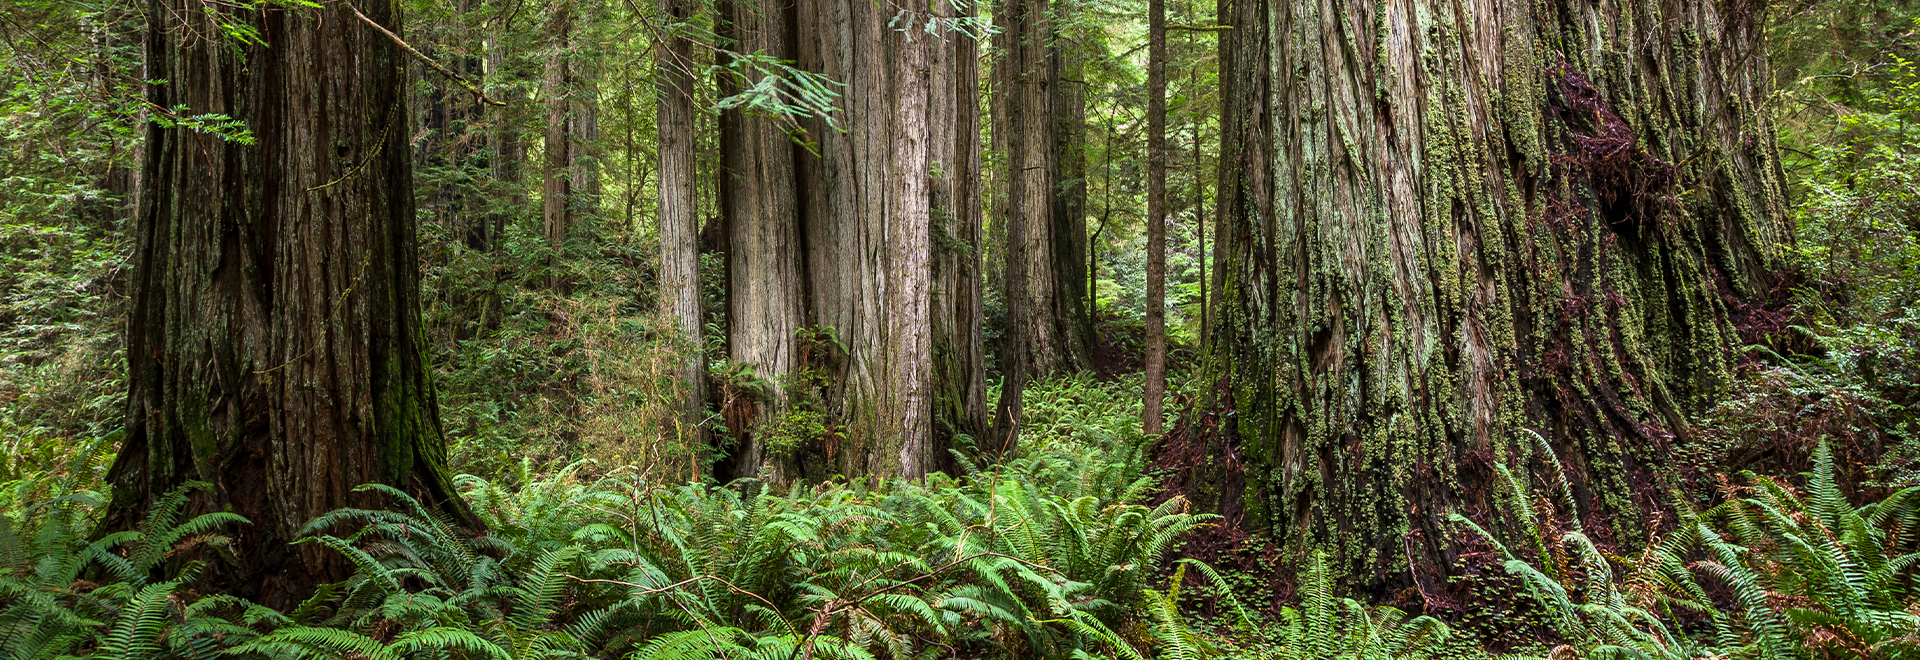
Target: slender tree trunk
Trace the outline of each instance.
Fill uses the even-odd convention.
[[[145,145],[136,139],[119,138],[113,141],[107,165],[98,182],[106,198],[97,203],[80,205],[91,218],[92,230],[103,233],[120,231],[120,222],[133,218],[139,207],[141,164]],[[100,13],[92,41],[94,56],[103,63],[96,67],[93,84],[102,90],[122,83],[119,76],[125,75],[135,80],[145,79],[141,68],[136,66],[125,72],[118,70],[118,62],[138,60],[142,40],[147,29],[145,15],[135,3],[114,3]]]
[[[504,240],[507,223],[526,206],[526,192],[522,180],[527,150],[521,136],[518,119],[523,100],[516,86],[503,86],[500,97],[506,107],[495,110],[489,123],[487,162],[491,179],[487,190],[495,196],[481,222],[484,237],[476,249],[491,251]],[[506,47],[496,35],[487,38],[489,74],[505,80],[514,77],[507,69]]]
[[[928,130],[930,88],[948,84],[945,80],[929,80],[931,43],[937,36],[911,29],[923,21],[908,21],[908,28],[885,36],[896,43],[891,72],[895,98],[890,119],[901,129],[892,141],[891,188],[886,195],[889,229],[887,233],[892,278],[886,283],[888,367],[881,399],[881,419],[900,421],[882,427],[876,450],[867,459],[866,473],[894,473],[918,476],[932,471],[937,457],[932,441],[931,340],[932,318],[930,304],[932,253],[930,230],[932,222],[931,166]]]
[[[576,92],[570,68],[573,26],[573,0],[561,0],[548,20],[549,46],[556,51],[546,62],[543,83],[547,114],[543,148],[545,157],[542,193],[542,217],[548,258],[549,288],[564,295],[566,283],[559,268],[571,230],[574,170],[572,109]]]
[[[254,522],[237,530],[234,564],[215,562],[206,577],[217,587],[280,609],[296,604],[321,583],[345,579],[353,568],[337,554],[312,544],[288,545],[309,519],[342,506],[379,506],[373,494],[351,492],[358,485],[377,482],[401,487],[467,524],[476,524],[451,486],[421,328],[403,54],[390,40],[361,22],[344,3],[309,10],[227,14],[226,20],[249,20],[266,44],[240,44],[209,37],[223,32],[207,5],[179,0],[156,0],[149,5],[148,76],[169,81],[149,89],[155,106],[228,114],[245,121],[256,142],[245,146],[181,128],[148,127],[143,200],[137,224],[128,331],[129,389],[127,438],[108,476],[115,496],[104,529],[125,529],[139,521],[155,498],[191,480],[212,484],[213,493],[193,506],[234,511]],[[399,3],[377,0],[356,5],[372,20],[399,32]]]
[[[1200,341],[1202,346],[1206,345],[1211,331],[1208,290],[1208,255],[1206,237],[1205,189],[1202,160],[1202,143],[1200,133],[1201,119],[1197,114],[1192,117],[1193,143],[1193,162],[1192,173],[1194,190],[1193,211],[1195,224],[1194,231],[1197,247],[1196,262],[1199,268],[1198,283],[1200,310]],[[1197,84],[1192,84],[1189,89],[1198,89]]]
[[[1147,210],[1148,240],[1146,299],[1146,376],[1142,431],[1149,436],[1162,433],[1163,416],[1162,409],[1166,386],[1166,322],[1165,318],[1166,230],[1169,219],[1166,196],[1166,36],[1164,0],[1149,0],[1149,45],[1147,126],[1148,152]]]
[[[569,83],[568,124],[569,141],[568,154],[569,181],[568,212],[571,224],[578,224],[579,219],[596,217],[600,213],[601,181],[601,163],[597,147],[599,143],[599,68],[587,27],[591,26],[594,15],[590,12],[576,14],[576,36],[572,41],[571,61],[568,66]]]
[[[1456,557],[1448,514],[1495,515],[1496,465],[1551,470],[1532,433],[1545,435],[1568,473],[1579,508],[1602,544],[1625,550],[1647,537],[1648,513],[1663,508],[1673,448],[1687,442],[1687,418],[1708,405],[1727,376],[1737,339],[1722,295],[1748,299],[1777,264],[1787,229],[1781,184],[1764,99],[1761,10],[1751,3],[1506,0],[1483,4],[1469,16],[1447,2],[1304,1],[1224,4],[1224,39],[1219,251],[1224,257],[1206,372],[1219,384],[1212,406],[1233,411],[1209,469],[1195,470],[1188,485],[1290,546],[1328,547],[1360,583],[1433,589]]]
[[[677,436],[702,446],[705,434],[701,431],[706,399],[706,359],[702,336],[703,321],[699,267],[699,227],[695,152],[693,43],[675,30],[656,49],[656,124],[659,165],[658,216],[661,251],[660,282],[662,311],[674,324],[688,357],[679,372],[682,399],[677,407],[681,412],[676,422]],[[688,0],[660,0],[662,18],[677,27],[692,17]]]

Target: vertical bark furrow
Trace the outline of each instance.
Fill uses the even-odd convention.
[[[796,65],[844,84],[834,128],[818,117],[799,122],[801,149],[759,117],[728,123],[724,147],[731,162],[789,159],[790,167],[761,170],[750,184],[729,180],[729,205],[755,186],[790,189],[786,211],[754,210],[750,215],[774,218],[794,233],[788,249],[736,242],[728,254],[735,299],[754,294],[748,285],[777,290],[791,302],[795,322],[783,338],[761,330],[774,312],[735,305],[731,342],[759,332],[770,350],[794,351],[803,324],[818,338],[828,330],[834,342],[815,342],[804,365],[793,362],[788,368],[809,370],[808,403],[828,419],[828,434],[792,448],[783,472],[763,474],[776,481],[833,474],[919,477],[944,465],[946,440],[979,429],[985,383],[979,349],[978,219],[969,174],[979,168],[974,94],[957,75],[970,70],[974,46],[966,35],[925,33],[928,15],[899,16],[894,8],[846,0],[797,0],[786,18]],[[757,462],[739,466],[739,475],[759,474]],[[941,5],[939,17],[952,18],[953,8]],[[788,275],[781,259],[797,260]],[[772,411],[792,404],[775,401]]]
[[[398,486],[476,525],[455,495],[447,469],[420,321],[404,64],[395,44],[363,24],[345,6],[247,15],[267,44],[237,45],[194,35],[221,34],[210,6],[165,0],[150,7],[149,70],[170,80],[150,91],[159,107],[187,106],[197,113],[225,113],[245,121],[256,143],[227,142],[183,128],[148,127],[149,154],[136,237],[129,347],[128,434],[110,475],[114,502],[105,529],[124,529],[138,522],[153,499],[190,480],[212,483],[215,493],[195,506],[229,509],[255,522],[237,531],[237,565],[218,564],[209,579],[273,607],[291,606],[318,584],[347,577],[352,568],[336,555],[310,546],[288,547],[306,521],[335,508],[379,504],[351,488],[374,481]],[[361,4],[369,19],[399,29],[396,3]]]
[[[1295,0],[1223,5],[1224,110],[1214,321],[1207,368],[1225,387],[1215,404],[1235,408],[1233,432],[1246,463],[1250,520],[1288,543],[1331,547],[1369,585],[1405,580],[1409,560],[1443,572],[1452,564],[1448,513],[1489,511],[1495,463],[1542,470],[1550,463],[1528,434],[1540,431],[1566,466],[1581,510],[1613,521],[1589,528],[1604,543],[1636,543],[1646,512],[1663,506],[1661,463],[1724,378],[1735,338],[1715,280],[1722,273],[1735,295],[1745,295],[1778,264],[1776,246],[1786,239],[1781,191],[1770,144],[1750,137],[1769,133],[1760,104],[1758,34],[1750,12],[1709,2],[1647,3],[1503,0],[1475,5]]]

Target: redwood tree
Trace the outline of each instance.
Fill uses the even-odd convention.
[[[1222,4],[1224,99],[1215,320],[1207,356],[1213,414],[1193,419],[1195,430],[1220,429],[1188,485],[1288,547],[1328,547],[1361,583],[1437,589],[1458,548],[1448,514],[1499,515],[1495,465],[1546,478],[1554,468],[1536,432],[1565,467],[1578,508],[1602,543],[1629,547],[1646,537],[1647,514],[1666,504],[1667,464],[1688,439],[1687,418],[1711,402],[1738,347],[1735,319],[1775,270],[1786,231],[1782,184],[1764,100],[1766,75],[1758,1],[1500,0],[1471,8],[1430,0],[1382,4],[1358,0]]]
[[[731,8],[733,50],[790,58],[804,70],[844,84],[831,127],[827,117],[806,117],[784,128],[769,118],[736,113],[723,122],[723,202],[729,226],[729,354],[774,383],[764,386],[733,467],[735,476],[757,475],[780,481],[802,476],[867,475],[919,477],[944,467],[947,441],[957,434],[976,434],[983,425],[984,376],[980,348],[979,218],[974,190],[979,166],[974,36],[958,33],[960,12],[940,2],[923,14],[855,0],[797,0]],[[812,429],[783,426],[801,404],[825,427],[816,437],[799,437]],[[768,446],[776,432],[792,446]]]
[[[721,156],[720,198],[727,231],[729,359],[752,367],[761,384],[753,403],[753,415],[731,415],[729,422],[745,435],[733,460],[737,476],[755,475],[775,481],[786,480],[792,472],[770,444],[791,410],[790,375],[801,367],[798,334],[806,324],[805,294],[795,146],[776,121],[736,108],[722,112],[720,132]],[[795,56],[792,32],[794,0],[740,0],[719,5],[726,20],[721,31],[731,51],[792,60]],[[746,85],[729,75],[722,75],[721,93],[739,94]],[[775,472],[760,472],[769,465]]]
[[[1008,315],[998,357],[1004,379],[994,424],[1008,451],[1019,420],[1025,383],[1036,377],[1091,368],[1092,326],[1088,315],[1084,167],[1081,143],[1085,109],[1085,82],[1068,77],[1079,73],[1078,55],[1069,49],[1062,33],[1070,18],[1066,8],[1049,0],[1002,0],[995,12],[997,58],[993,65],[993,130],[996,147],[1004,153],[1003,200],[995,204],[1004,267],[1002,288]]]
[[[547,20],[548,44],[554,51],[546,60],[543,84],[547,115],[544,145],[545,156],[542,207],[543,226],[550,255],[548,262],[550,287],[564,294],[567,286],[559,269],[559,260],[577,227],[577,219],[596,213],[599,193],[598,162],[590,150],[598,137],[596,87],[588,29],[595,16],[593,4],[580,0],[560,0]]]
[[[1149,0],[1149,44],[1147,125],[1148,141],[1147,223],[1148,235],[1146,320],[1145,398],[1142,415],[1142,431],[1150,436],[1162,433],[1167,357],[1165,311],[1166,229],[1169,219],[1166,186],[1166,33],[1164,0]]]
[[[236,532],[236,564],[217,563],[208,579],[272,607],[296,604],[317,584],[345,578],[352,570],[337,554],[313,544],[288,545],[313,516],[344,506],[378,506],[376,498],[352,489],[374,481],[399,487],[469,523],[451,483],[421,328],[403,51],[360,17],[399,32],[399,2],[332,3],[316,9],[237,11],[185,0],[156,0],[149,4],[148,77],[167,81],[149,89],[154,107],[229,115],[245,122],[252,141],[225,141],[183,126],[150,126],[131,280],[127,346],[129,385],[126,440],[109,474],[114,500],[105,529],[125,529],[140,520],[153,499],[191,480],[212,484],[212,494],[194,500],[198,509],[229,509],[253,521]],[[257,29],[257,40],[222,40],[223,23]]]
[[[668,23],[656,47],[656,134],[659,159],[658,196],[659,237],[661,250],[660,283],[660,307],[690,352],[679,372],[681,395],[678,429],[682,439],[700,440],[706,397],[706,360],[702,330],[702,311],[699,270],[699,229],[695,138],[693,41],[681,33],[692,12],[687,0],[660,0],[661,14]]]

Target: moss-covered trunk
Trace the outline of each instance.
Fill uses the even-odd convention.
[[[1665,505],[1663,463],[1685,436],[1686,416],[1708,404],[1725,378],[1737,342],[1723,296],[1751,297],[1788,238],[1771,128],[1761,106],[1765,77],[1759,1],[1498,0],[1486,3],[1233,0],[1222,4],[1224,99],[1216,320],[1207,355],[1212,411],[1227,420],[1210,451],[1217,459],[1188,483],[1215,496],[1224,510],[1288,545],[1331,548],[1360,584],[1432,587],[1456,548],[1447,515],[1488,513],[1495,464],[1543,468],[1528,429],[1544,434],[1568,469],[1579,507],[1605,541],[1628,547],[1643,540],[1647,514]]]
[[[343,506],[380,504],[352,488],[375,481],[399,486],[471,523],[451,484],[421,329],[403,53],[341,3],[311,10],[239,12],[215,18],[215,6],[179,0],[157,0],[149,5],[148,75],[169,81],[150,88],[155,107],[231,115],[246,122],[254,143],[229,142],[183,127],[150,127],[130,289],[128,434],[109,476],[114,502],[106,528],[124,529],[138,522],[153,499],[189,480],[212,484],[213,495],[195,500],[200,508],[232,510],[254,521],[236,534],[237,565],[217,564],[208,577],[220,587],[277,607],[295,604],[320,583],[342,579],[352,571],[337,555],[313,545],[289,546],[299,528],[314,516]],[[256,27],[263,44],[244,45],[220,39],[222,19]],[[358,4],[370,19],[398,31],[399,3],[379,1]]]

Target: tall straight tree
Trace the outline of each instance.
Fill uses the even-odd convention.
[[[480,248],[491,251],[504,240],[506,227],[510,219],[526,205],[526,187],[523,182],[527,150],[526,141],[522,136],[518,118],[526,105],[517,85],[502,85],[500,97],[505,106],[493,111],[487,135],[487,157],[490,179],[488,189],[494,195],[481,222],[489,239]],[[488,35],[485,42],[487,51],[487,75],[497,80],[509,80],[515,77],[513,58],[508,57],[510,46],[501,33],[511,32],[511,23],[506,23],[498,32]]]
[[[796,155],[797,148],[776,122],[735,107],[722,113],[720,136],[722,156],[721,203],[727,231],[729,359],[753,367],[765,384],[739,452],[732,458],[740,475],[754,474],[776,482],[791,479],[790,461],[776,459],[769,444],[774,428],[788,416],[793,392],[789,392],[789,375],[801,366],[797,335],[807,323]],[[721,29],[730,52],[765,55],[787,61],[795,58],[793,30],[795,5],[793,0],[732,0],[719,5],[726,20]],[[722,74],[722,94],[739,95],[747,86],[729,74]]]
[[[596,14],[589,0],[560,0],[547,20],[548,44],[552,51],[547,60],[543,86],[547,115],[544,149],[545,157],[542,196],[542,214],[546,243],[551,255],[548,262],[550,287],[564,293],[566,286],[557,259],[563,253],[580,217],[590,215],[597,211],[599,188],[599,163],[590,150],[597,137],[597,82],[590,52],[590,25]]]
[[[565,286],[560,270],[559,260],[572,227],[571,197],[573,181],[571,165],[571,113],[572,79],[569,65],[575,0],[559,0],[547,20],[548,45],[554,52],[547,58],[542,84],[547,116],[543,147],[545,161],[542,176],[542,219],[548,257],[549,286],[558,292]]]
[[[660,14],[668,24],[661,29],[661,43],[655,45],[656,130],[659,165],[657,200],[661,256],[660,275],[662,312],[671,322],[690,354],[679,372],[682,398],[677,426],[683,439],[699,440],[706,398],[706,358],[703,345],[695,145],[693,42],[682,32],[693,13],[688,0],[660,0]]]
[[[1330,548],[1359,582],[1384,587],[1422,585],[1453,564],[1451,513],[1496,512],[1497,465],[1549,475],[1563,464],[1580,514],[1610,520],[1600,539],[1631,547],[1666,500],[1671,452],[1688,441],[1688,416],[1710,404],[1739,345],[1730,300],[1754,300],[1770,278],[1788,238],[1782,182],[1765,103],[1761,15],[1754,2],[1495,0],[1468,12],[1440,0],[1380,4],[1362,0],[1223,4],[1223,118],[1218,249],[1224,256],[1206,372],[1218,386],[1212,406],[1234,412],[1214,448],[1213,469],[1195,471],[1192,485],[1286,544]]]
[[[443,173],[438,177],[418,182],[418,201],[422,215],[436,218],[472,250],[486,250],[493,240],[489,219],[483,214],[475,179],[480,179],[479,171],[486,167],[483,141],[475,138],[483,131],[486,106],[475,96],[428,65],[411,66],[415,81],[416,99],[410,105],[417,115],[418,135],[412,140],[416,171]],[[458,48],[433,49],[433,55],[447,60],[447,69],[469,80],[485,78],[481,56]],[[445,10],[455,13],[455,20],[449,21],[434,35],[446,42],[461,44],[469,42],[467,27],[459,20],[474,10],[472,0],[461,0]],[[439,51],[451,51],[442,56]]]
[[[845,84],[834,127],[823,117],[802,118],[788,133],[763,116],[723,122],[729,270],[734,291],[728,339],[736,359],[755,364],[757,375],[786,382],[756,403],[762,407],[734,463],[736,475],[758,474],[777,481],[813,474],[921,476],[944,467],[946,441],[955,434],[975,434],[983,425],[984,376],[980,350],[979,217],[974,193],[979,167],[973,36],[952,33],[965,16],[945,2],[922,14],[853,0],[759,2],[749,14],[735,7],[735,50],[793,57],[799,68]],[[827,422],[824,438],[793,438],[799,446],[771,447],[767,435],[802,400]],[[742,342],[755,342],[757,354],[742,353]]]
[[[1149,47],[1147,116],[1148,148],[1147,214],[1148,234],[1146,325],[1145,401],[1143,407],[1142,431],[1150,436],[1162,433],[1167,358],[1165,309],[1166,249],[1166,228],[1169,221],[1166,185],[1166,14],[1164,0],[1149,0]]]
[[[1003,237],[1003,289],[1008,321],[1000,352],[1003,386],[994,422],[1009,450],[1021,414],[1022,390],[1029,379],[1058,372],[1091,368],[1091,323],[1087,316],[1084,200],[1085,192],[1081,149],[1074,139],[1084,119],[1084,89],[1064,90],[1063,74],[1078,67],[1073,53],[1061,53],[1058,26],[1064,18],[1048,0],[1004,0],[995,13],[996,37],[994,140],[1004,148],[1005,204],[996,204],[1005,214],[997,219]]]
[[[1091,368],[1094,342],[1093,304],[1090,297],[1089,270],[1093,265],[1089,250],[1086,205],[1087,201],[1086,158],[1088,91],[1085,65],[1088,46],[1083,36],[1090,29],[1081,22],[1078,0],[1064,0],[1052,4],[1048,21],[1051,33],[1046,43],[1050,69],[1048,85],[1052,172],[1050,222],[1054,325],[1066,350],[1062,369],[1075,370]],[[1046,364],[1047,372],[1060,370]]]
[[[915,34],[914,39],[927,42],[926,74],[928,154],[931,273],[931,379],[927,396],[933,404],[931,440],[920,463],[929,469],[952,470],[946,449],[955,436],[981,437],[987,428],[983,327],[984,251],[980,191],[982,173],[979,110],[979,36],[958,30],[959,22],[975,18],[967,11],[948,6],[936,11],[934,19],[947,27],[944,34]]]
[[[187,0],[156,0],[149,4],[148,75],[168,82],[149,87],[154,107],[226,114],[245,121],[253,142],[225,141],[182,127],[149,126],[142,206],[137,224],[127,341],[129,383],[126,440],[109,474],[114,499],[106,528],[124,530],[142,518],[156,498],[190,481],[211,484],[212,494],[194,500],[199,510],[227,508],[253,521],[237,531],[234,564],[215,563],[209,576],[220,587],[277,608],[295,605],[321,583],[345,579],[353,570],[338,554],[314,545],[288,545],[308,519],[342,506],[378,506],[375,494],[352,492],[359,484],[382,483],[404,489],[459,519],[472,522],[451,485],[421,328],[403,52],[368,21],[399,32],[399,2],[379,0],[295,10],[235,11]],[[258,41],[221,41],[224,23],[257,29]]]

